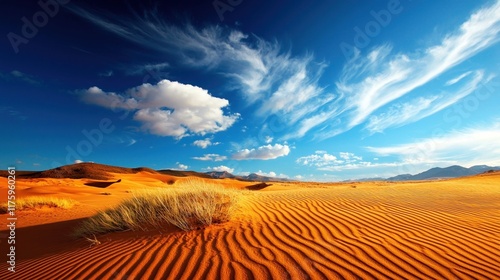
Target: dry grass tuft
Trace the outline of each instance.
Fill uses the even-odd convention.
[[[20,198],[16,199],[15,204],[15,210],[19,210],[34,209],[44,207],[52,207],[57,208],[68,209],[75,205],[76,201],[70,199],[45,196],[29,196],[31,197]],[[4,214],[8,212],[8,207],[7,203],[2,203],[0,206],[0,213]]]
[[[75,236],[82,237],[116,231],[142,229],[147,226],[153,226],[158,228],[167,223],[186,231],[196,229],[216,223],[221,223],[229,221],[237,206],[238,202],[243,194],[243,191],[224,188],[218,185],[208,183],[202,180],[194,180],[182,181],[175,187],[152,189],[133,192],[133,197],[124,201],[114,208],[102,211],[86,220],[75,232]]]

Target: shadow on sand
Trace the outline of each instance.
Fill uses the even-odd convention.
[[[272,185],[273,184],[259,183],[258,184],[252,185],[246,187],[247,190],[260,190]]]
[[[82,238],[77,239],[71,235],[72,232],[85,218],[71,220],[51,223],[41,225],[27,226],[29,227],[16,228],[16,261],[37,258],[47,254],[54,254],[58,252],[74,249],[83,248],[88,248],[89,244]],[[0,231],[0,235],[2,246],[7,246],[7,242],[3,239],[10,233],[7,231]],[[3,253],[0,259],[2,263],[7,261],[7,256]],[[5,247],[1,249],[7,252]]]
[[[117,183],[121,181],[121,179],[118,179],[120,180],[110,182],[96,181],[85,183],[85,185],[100,188],[106,188],[115,183]]]

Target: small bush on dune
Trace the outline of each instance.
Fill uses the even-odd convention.
[[[31,197],[20,198],[16,199],[15,204],[15,209],[18,210],[34,209],[44,207],[50,207],[67,209],[72,207],[76,202],[70,199],[60,198],[45,196],[29,196]],[[0,213],[4,214],[8,212],[8,207],[7,203],[0,204]]]
[[[186,231],[195,229],[213,224],[229,221],[243,191],[228,189],[200,180],[191,180],[180,183],[178,187],[151,189],[134,192],[133,197],[123,202],[116,207],[102,211],[85,221],[75,232],[75,236],[89,236],[106,232],[141,229],[147,226],[161,227],[162,224],[168,223]]]

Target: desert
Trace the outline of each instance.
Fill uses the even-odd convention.
[[[500,280],[500,0],[441,1],[384,0],[371,1],[183,0],[98,0],[42,0],[30,1],[1,1],[0,96],[0,280],[49,280],[248,279],[475,280]]]
[[[212,179],[189,176],[178,177],[159,173],[148,169],[122,170],[98,164],[78,164],[67,167],[64,176],[73,177],[75,172],[87,176],[107,179],[72,178],[21,178],[16,180],[16,199],[33,196],[69,199],[75,204],[67,209],[46,206],[17,210],[16,247],[16,274],[7,270],[7,257],[3,253],[0,274],[1,279],[472,279],[495,279],[499,276],[500,218],[500,172],[493,172],[467,177],[433,181],[320,183],[298,182],[268,182],[255,189],[255,183],[228,179]],[[73,234],[80,224],[98,211],[115,207],[123,200],[131,197],[137,189],[173,188],[190,180],[200,184],[207,183],[244,192],[239,207],[228,221],[185,231],[171,225],[131,230],[117,231],[77,238]],[[8,231],[2,230],[2,252],[6,252],[6,238]],[[7,177],[0,180],[2,194],[6,193]],[[6,229],[7,214],[1,214],[2,229]],[[96,186],[96,181],[111,183]]]

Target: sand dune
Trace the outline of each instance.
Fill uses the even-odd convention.
[[[74,219],[87,217],[104,205],[112,205],[129,195],[125,190],[150,186],[165,185],[166,176],[141,171],[137,174],[113,174],[121,177],[123,181],[105,188],[113,195],[100,195],[101,189],[84,185],[89,180],[27,181],[19,184],[23,196],[40,189],[69,195],[82,202],[73,209],[36,211],[19,215],[20,225],[18,230],[19,256],[15,274],[8,272],[4,260],[0,266],[0,279],[500,279],[500,174],[489,174],[446,181],[399,183],[374,182],[341,184],[274,183],[257,187],[243,202],[238,217],[230,222],[191,232],[183,232],[173,228],[108,234],[97,237],[103,243],[92,247],[84,240],[74,240],[67,236],[78,221]],[[248,188],[256,183],[220,180],[226,187],[235,184],[239,188]],[[1,215],[0,226],[4,227],[5,215]],[[1,252],[7,252],[3,238]],[[187,178],[168,178],[177,180]]]

